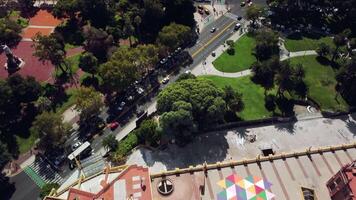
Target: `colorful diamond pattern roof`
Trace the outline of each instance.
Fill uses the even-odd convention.
[[[276,196],[267,190],[273,185],[266,180],[256,176],[249,176],[244,179],[235,174],[233,174],[222,180],[218,181],[218,185],[224,190],[217,194],[217,200],[271,200]]]

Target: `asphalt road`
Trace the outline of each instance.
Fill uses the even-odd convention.
[[[15,187],[15,191],[12,195],[10,199],[13,200],[37,200],[39,196],[40,192],[40,188],[35,184],[25,172],[22,172],[17,175],[13,177],[10,178],[10,183],[14,183]]]
[[[176,81],[179,75],[183,73],[187,70],[191,70],[195,67],[207,57],[215,49],[225,41],[232,35],[233,31],[234,25],[238,22],[236,16],[245,16],[245,7],[240,7],[240,0],[229,0],[229,6],[231,10],[229,14],[222,16],[205,27],[200,31],[199,37],[196,44],[192,47],[187,50],[193,58],[193,63],[187,68],[181,69],[179,74],[175,75],[170,75],[170,82],[166,85],[162,85],[159,89],[163,89],[168,85]],[[108,128],[104,129],[102,134],[93,139],[91,145],[94,154],[96,154],[104,152],[102,145],[102,139],[111,134],[115,135],[119,141],[123,138],[132,130],[136,128],[136,123],[137,117],[136,116],[129,118],[128,122],[113,131]],[[152,112],[155,111],[156,99],[154,96],[150,101],[146,102],[143,106],[144,107]],[[255,0],[254,3],[261,5],[266,5],[265,0]],[[77,136],[74,134],[66,143],[73,143],[76,139]],[[70,170],[63,170],[62,175],[66,177],[70,174]],[[102,117],[105,118],[107,117],[106,108],[103,112]],[[215,26],[216,30],[213,34],[209,30]]]

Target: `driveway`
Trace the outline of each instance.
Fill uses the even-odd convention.
[[[130,155],[126,164],[136,164],[150,167],[151,172],[159,172],[163,170],[169,170],[177,167],[181,168],[204,163],[214,163],[220,161],[225,161],[231,159],[236,160],[240,160],[244,158],[254,158],[261,153],[261,150],[265,148],[272,148],[277,153],[297,151],[301,151],[311,147],[317,147],[333,145],[356,142],[356,114],[352,114],[332,119],[324,118],[318,118],[299,121],[295,123],[289,123],[255,127],[243,127],[217,132],[209,132],[195,138],[194,141],[182,148],[175,145],[168,145],[168,149],[153,151],[142,148],[137,150]],[[257,139],[253,144],[246,140],[246,135],[256,135]]]

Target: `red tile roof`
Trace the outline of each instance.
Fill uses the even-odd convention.
[[[326,184],[330,194],[330,197],[334,200],[356,200],[356,161],[355,161],[350,164],[343,166]]]

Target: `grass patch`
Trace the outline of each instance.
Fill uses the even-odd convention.
[[[229,55],[226,51],[216,59],[213,63],[214,67],[218,70],[224,72],[237,72],[245,70],[249,68],[256,60],[255,56],[253,54],[253,50],[256,44],[256,42],[254,38],[245,34],[235,42],[235,54],[233,55]]]
[[[80,55],[82,54],[78,54],[74,55],[65,59],[66,63],[70,66],[70,71],[71,69],[72,74],[74,74],[78,71],[79,67],[79,63]],[[55,75],[56,77],[60,77],[61,76],[63,72],[59,69],[56,68]]]
[[[337,93],[335,87],[337,82],[335,78],[335,72],[331,66],[327,64],[322,64],[318,61],[316,56],[305,56],[303,57],[297,57],[290,60],[293,65],[295,65],[299,63],[303,64],[305,71],[305,81],[308,87],[308,96],[318,103],[322,110],[345,111],[348,107],[347,103],[343,99],[339,94],[335,99]]]
[[[74,45],[69,43],[65,43],[65,51],[67,51],[74,48],[78,47],[78,45]]]
[[[335,47],[335,46],[331,37],[323,37],[316,39],[306,37],[302,37],[297,39],[287,38],[285,40],[285,46],[287,50],[293,52],[311,50],[315,50],[318,48],[318,44],[323,43],[324,43],[330,46],[331,47]]]
[[[76,100],[75,97],[76,92],[77,94],[77,89],[75,88],[71,88],[66,90],[66,93],[68,97],[67,101],[66,101],[62,104],[56,108],[56,112],[60,114],[62,114],[73,105],[74,105]]]
[[[32,134],[27,138],[23,138],[16,135],[16,139],[18,146],[20,154],[26,153],[27,152],[33,147],[35,143],[38,138],[38,137]]]
[[[237,78],[228,78],[216,76],[204,76],[201,78],[205,78],[211,80],[217,86],[221,88],[225,87],[225,86],[229,85],[239,92],[243,94],[243,101],[245,106],[242,112],[238,113],[239,117],[245,120],[253,120],[267,118],[273,116],[273,113],[268,111],[265,107],[264,96],[264,88],[256,84],[251,81],[250,76],[241,77]],[[276,93],[272,89],[271,93]]]

